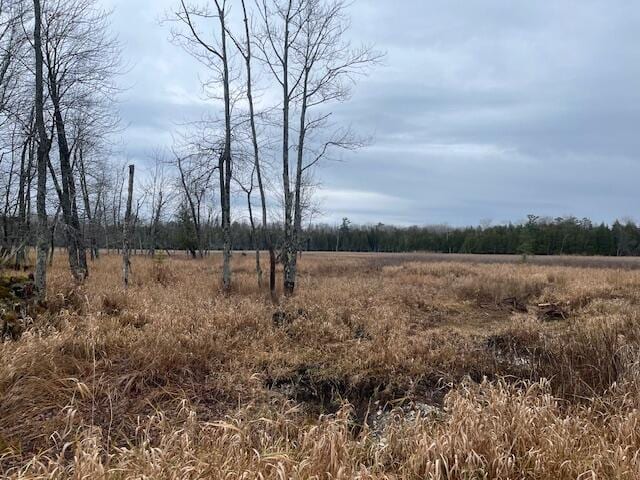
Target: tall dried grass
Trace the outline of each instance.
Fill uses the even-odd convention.
[[[62,257],[57,259],[50,284],[51,312],[41,315],[19,341],[0,344],[0,475],[7,478],[326,479],[511,479],[640,478],[640,401],[639,352],[640,272],[529,265],[432,263],[391,257],[304,255],[299,294],[273,306],[266,291],[258,290],[250,259],[237,256],[234,294],[218,294],[218,258],[196,261],[173,257],[159,262],[134,257],[132,286],[126,292],[120,288],[120,260],[107,256],[95,263],[89,282],[77,289],[70,285]],[[539,302],[561,303],[571,314],[565,321],[545,322],[535,312]],[[529,313],[513,312],[500,303],[509,296],[527,305]],[[429,403],[433,410],[415,407]]]

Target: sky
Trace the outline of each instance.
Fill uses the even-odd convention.
[[[552,2],[521,0],[352,0],[352,38],[387,53],[383,62],[357,84],[352,100],[333,109],[339,122],[372,139],[366,147],[320,166],[316,174],[321,211],[316,220],[336,224],[345,216],[353,222],[410,225],[450,224],[455,226],[522,221],[528,213],[552,217],[572,215],[610,223],[617,218],[639,218],[640,198],[640,2],[593,0],[559,0]],[[119,104],[125,127],[122,142],[127,155],[142,165],[153,147],[172,144],[172,136],[182,121],[195,120],[215,108],[201,93],[202,67],[169,40],[169,27],[159,22],[178,0],[101,0],[113,10],[112,26],[123,45],[127,73],[120,80],[125,89]]]

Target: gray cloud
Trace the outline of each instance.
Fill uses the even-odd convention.
[[[636,179],[640,177],[640,136],[635,132],[640,120],[640,51],[637,47],[640,4],[599,0],[563,0],[559,2],[535,2],[496,0],[405,0],[396,3],[383,0],[358,0],[352,5],[353,40],[374,43],[388,54],[383,66],[361,81],[351,102],[335,108],[336,119],[376,138],[374,144],[354,154],[345,155],[342,162],[328,162],[317,172],[326,220],[333,222],[346,215],[358,222],[471,224],[487,218],[499,221],[523,219],[526,214],[588,216],[599,222],[634,215],[639,198]],[[155,144],[168,142],[177,122],[202,115],[209,107],[200,100],[199,65],[167,41],[168,29],[157,23],[174,0],[103,0],[114,9],[114,28],[119,32],[132,68],[123,83],[133,85],[123,98],[122,115],[130,127],[124,138],[130,154],[136,157]]]

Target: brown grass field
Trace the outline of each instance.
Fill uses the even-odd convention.
[[[21,338],[0,343],[0,474],[1,478],[164,479],[636,479],[640,477],[640,275],[638,262],[564,259],[518,263],[517,259],[465,258],[420,255],[304,254],[297,294],[273,306],[266,291],[257,289],[252,255],[234,257],[234,291],[228,298],[218,293],[219,257],[198,261],[175,256],[158,260],[134,257],[132,287],[125,293],[121,287],[120,257],[104,256],[92,266],[91,276],[81,288],[72,286],[63,254],[58,255],[50,277],[48,309],[27,322]]]

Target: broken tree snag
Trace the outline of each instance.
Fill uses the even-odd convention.
[[[130,261],[129,257],[130,249],[131,218],[132,214],[132,208],[133,186],[135,165],[129,165],[129,175],[128,194],[123,233],[123,279],[125,288],[127,288],[129,283]]]

